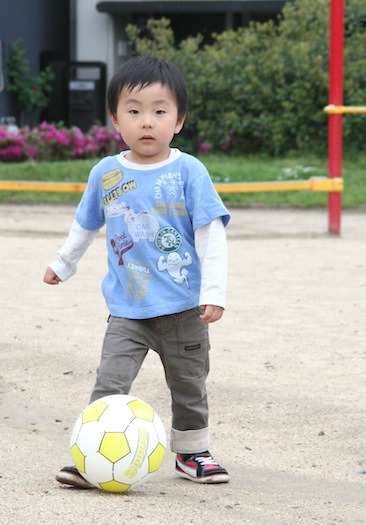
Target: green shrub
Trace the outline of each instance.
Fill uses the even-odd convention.
[[[325,154],[327,146],[327,117],[323,110],[328,102],[329,27],[329,0],[297,0],[285,5],[280,18],[275,22],[253,23],[248,27],[213,35],[213,44],[201,47],[202,37],[197,35],[177,44],[168,19],[149,20],[143,36],[136,26],[128,26],[127,33],[136,54],[157,56],[172,61],[179,67],[186,78],[190,93],[189,116],[181,139],[190,141],[191,150],[196,150],[203,141],[207,150],[211,145],[213,150],[232,151],[239,153],[260,152],[275,155],[297,151]],[[345,35],[344,97],[346,105],[365,105],[366,79],[366,34],[364,30],[366,21],[366,3],[359,0],[348,0],[346,4]],[[344,117],[344,148],[360,149],[364,147],[365,115]]]
[[[38,113],[47,107],[49,99],[49,94],[52,88],[51,84],[55,76],[51,69],[47,67],[36,76],[32,78],[29,73],[29,63],[26,57],[26,52],[22,38],[11,44],[8,66],[9,84],[7,88],[9,92],[13,92],[18,110],[33,110]]]

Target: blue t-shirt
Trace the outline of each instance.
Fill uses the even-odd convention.
[[[201,278],[200,265],[195,249],[194,231],[221,216],[225,226],[229,222],[230,216],[215,189],[204,165],[194,157],[173,149],[170,159],[154,165],[134,164],[125,159],[123,154],[104,158],[91,171],[87,187],[76,212],[76,220],[85,230],[96,230],[106,224],[106,239],[108,255],[108,272],[102,283],[102,289],[110,313],[115,316],[133,319],[145,319],[180,312],[198,306]]]

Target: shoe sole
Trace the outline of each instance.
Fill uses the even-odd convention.
[[[71,473],[63,472],[56,475],[56,479],[59,483],[79,488],[85,489],[89,489],[96,488],[86,480],[81,477]]]
[[[227,474],[218,474],[209,476],[201,477],[195,477],[191,476],[183,471],[176,469],[176,471],[177,475],[185,479],[187,479],[196,483],[209,484],[221,483],[225,483],[229,482],[230,478],[231,477]]]

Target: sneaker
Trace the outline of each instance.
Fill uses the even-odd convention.
[[[228,482],[230,478],[228,472],[216,462],[208,451],[194,454],[177,454],[176,461],[176,471],[179,476],[197,483],[223,483]]]
[[[80,488],[86,489],[95,488],[91,483],[84,479],[74,465],[69,467],[65,467],[60,470],[56,476],[56,480],[63,484],[69,485]]]

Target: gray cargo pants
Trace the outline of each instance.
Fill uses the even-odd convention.
[[[91,395],[91,402],[104,396],[114,394],[129,394],[132,383],[138,373],[149,349],[156,351],[159,355],[164,368],[166,381],[171,393],[172,405],[171,451],[182,453],[192,453],[206,451],[209,447],[208,410],[206,386],[206,380],[209,370],[209,347],[208,326],[199,319],[202,311],[197,307],[180,313],[142,320],[134,320],[110,316],[104,340],[101,361],[97,371],[96,383]]]

